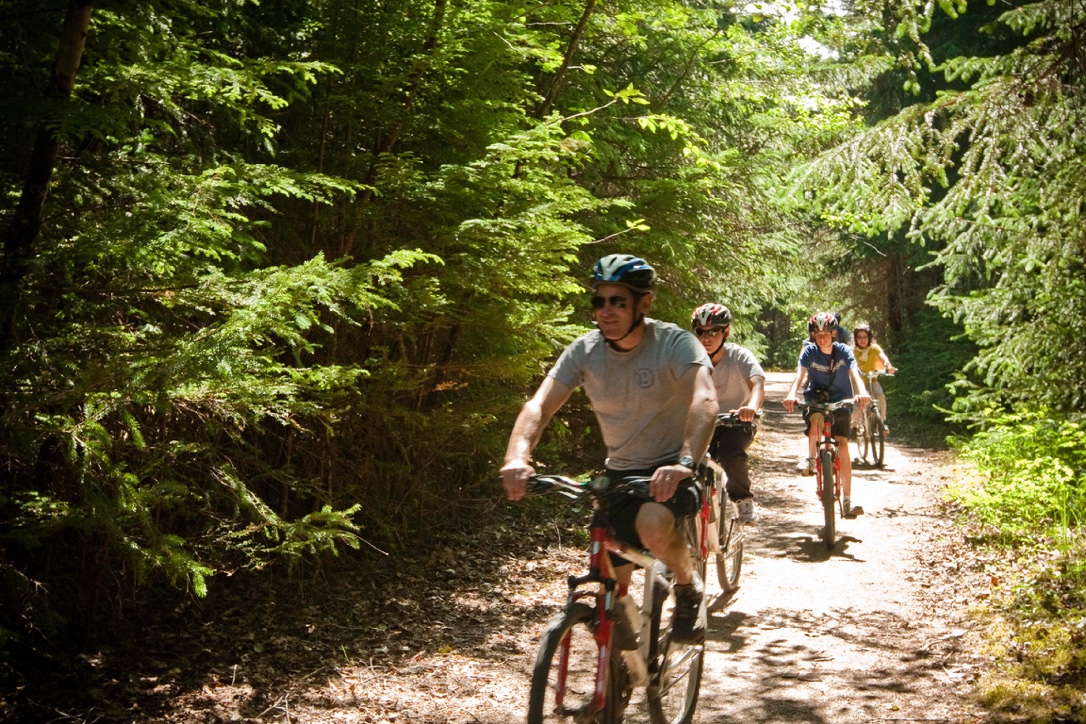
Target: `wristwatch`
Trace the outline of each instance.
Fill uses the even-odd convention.
[[[688,455],[684,455],[678,459],[677,464],[688,468],[692,471],[696,471],[696,461],[692,456]]]

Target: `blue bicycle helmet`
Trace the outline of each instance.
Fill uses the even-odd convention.
[[[592,287],[602,284],[616,284],[625,286],[638,293],[645,293],[650,292],[656,279],[655,269],[641,258],[627,254],[612,254],[602,258],[596,262],[593,268],[593,274]]]

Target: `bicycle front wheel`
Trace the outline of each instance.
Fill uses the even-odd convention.
[[[716,555],[716,569],[719,584],[724,594],[729,594],[738,589],[744,549],[744,540],[742,529],[734,503],[726,499],[721,507],[721,516],[717,523],[717,528],[719,539],[719,551]]]
[[[544,632],[533,669],[527,720],[528,724],[571,724],[619,724],[629,698],[624,667],[620,654],[614,652],[609,663],[606,686],[607,695],[603,710],[593,711],[592,703],[596,686],[598,647],[592,631],[594,614],[592,607],[583,603],[572,603],[552,618]],[[563,657],[564,645],[568,640],[568,656]]]
[[[671,618],[670,610],[674,599],[664,590],[658,594],[667,597],[663,605],[654,606],[654,620],[650,630],[657,633],[656,672],[648,689],[646,699],[652,724],[691,724],[699,695],[704,659],[704,644],[693,645],[679,644],[670,640],[670,626],[664,627],[660,623]]]
[[[836,522],[834,474],[834,457],[832,451],[824,450],[820,452],[818,467],[822,488],[822,505],[824,512],[824,520],[825,524],[822,533],[823,539],[828,548],[832,549],[835,545],[836,535]]]
[[[882,421],[876,411],[871,417],[869,428],[871,437],[872,457],[873,464],[877,467],[882,467],[884,462],[885,429]]]
[[[859,430],[858,439],[860,459],[867,462],[869,453],[871,449],[871,429],[868,423],[867,413],[865,411],[861,424],[863,429]]]

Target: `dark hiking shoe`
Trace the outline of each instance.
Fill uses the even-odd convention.
[[[675,604],[672,614],[672,628],[670,638],[673,642],[691,645],[702,643],[704,639],[707,619],[707,614],[704,602],[704,585],[695,571],[693,581],[688,584],[678,584],[674,586]]]

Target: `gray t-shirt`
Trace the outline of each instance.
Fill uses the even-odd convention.
[[[713,376],[720,412],[727,413],[740,407],[750,397],[750,390],[747,381],[754,377],[765,377],[764,370],[751,351],[736,344],[726,342],[723,356],[713,370]]]
[[[567,347],[548,375],[570,388],[583,386],[598,420],[608,453],[607,467],[618,471],[653,467],[677,459],[681,450],[690,408],[690,399],[681,394],[680,378],[693,365],[712,366],[707,353],[693,335],[673,324],[645,318],[645,337],[635,349],[625,352],[613,349],[599,331],[593,331],[577,339]]]

